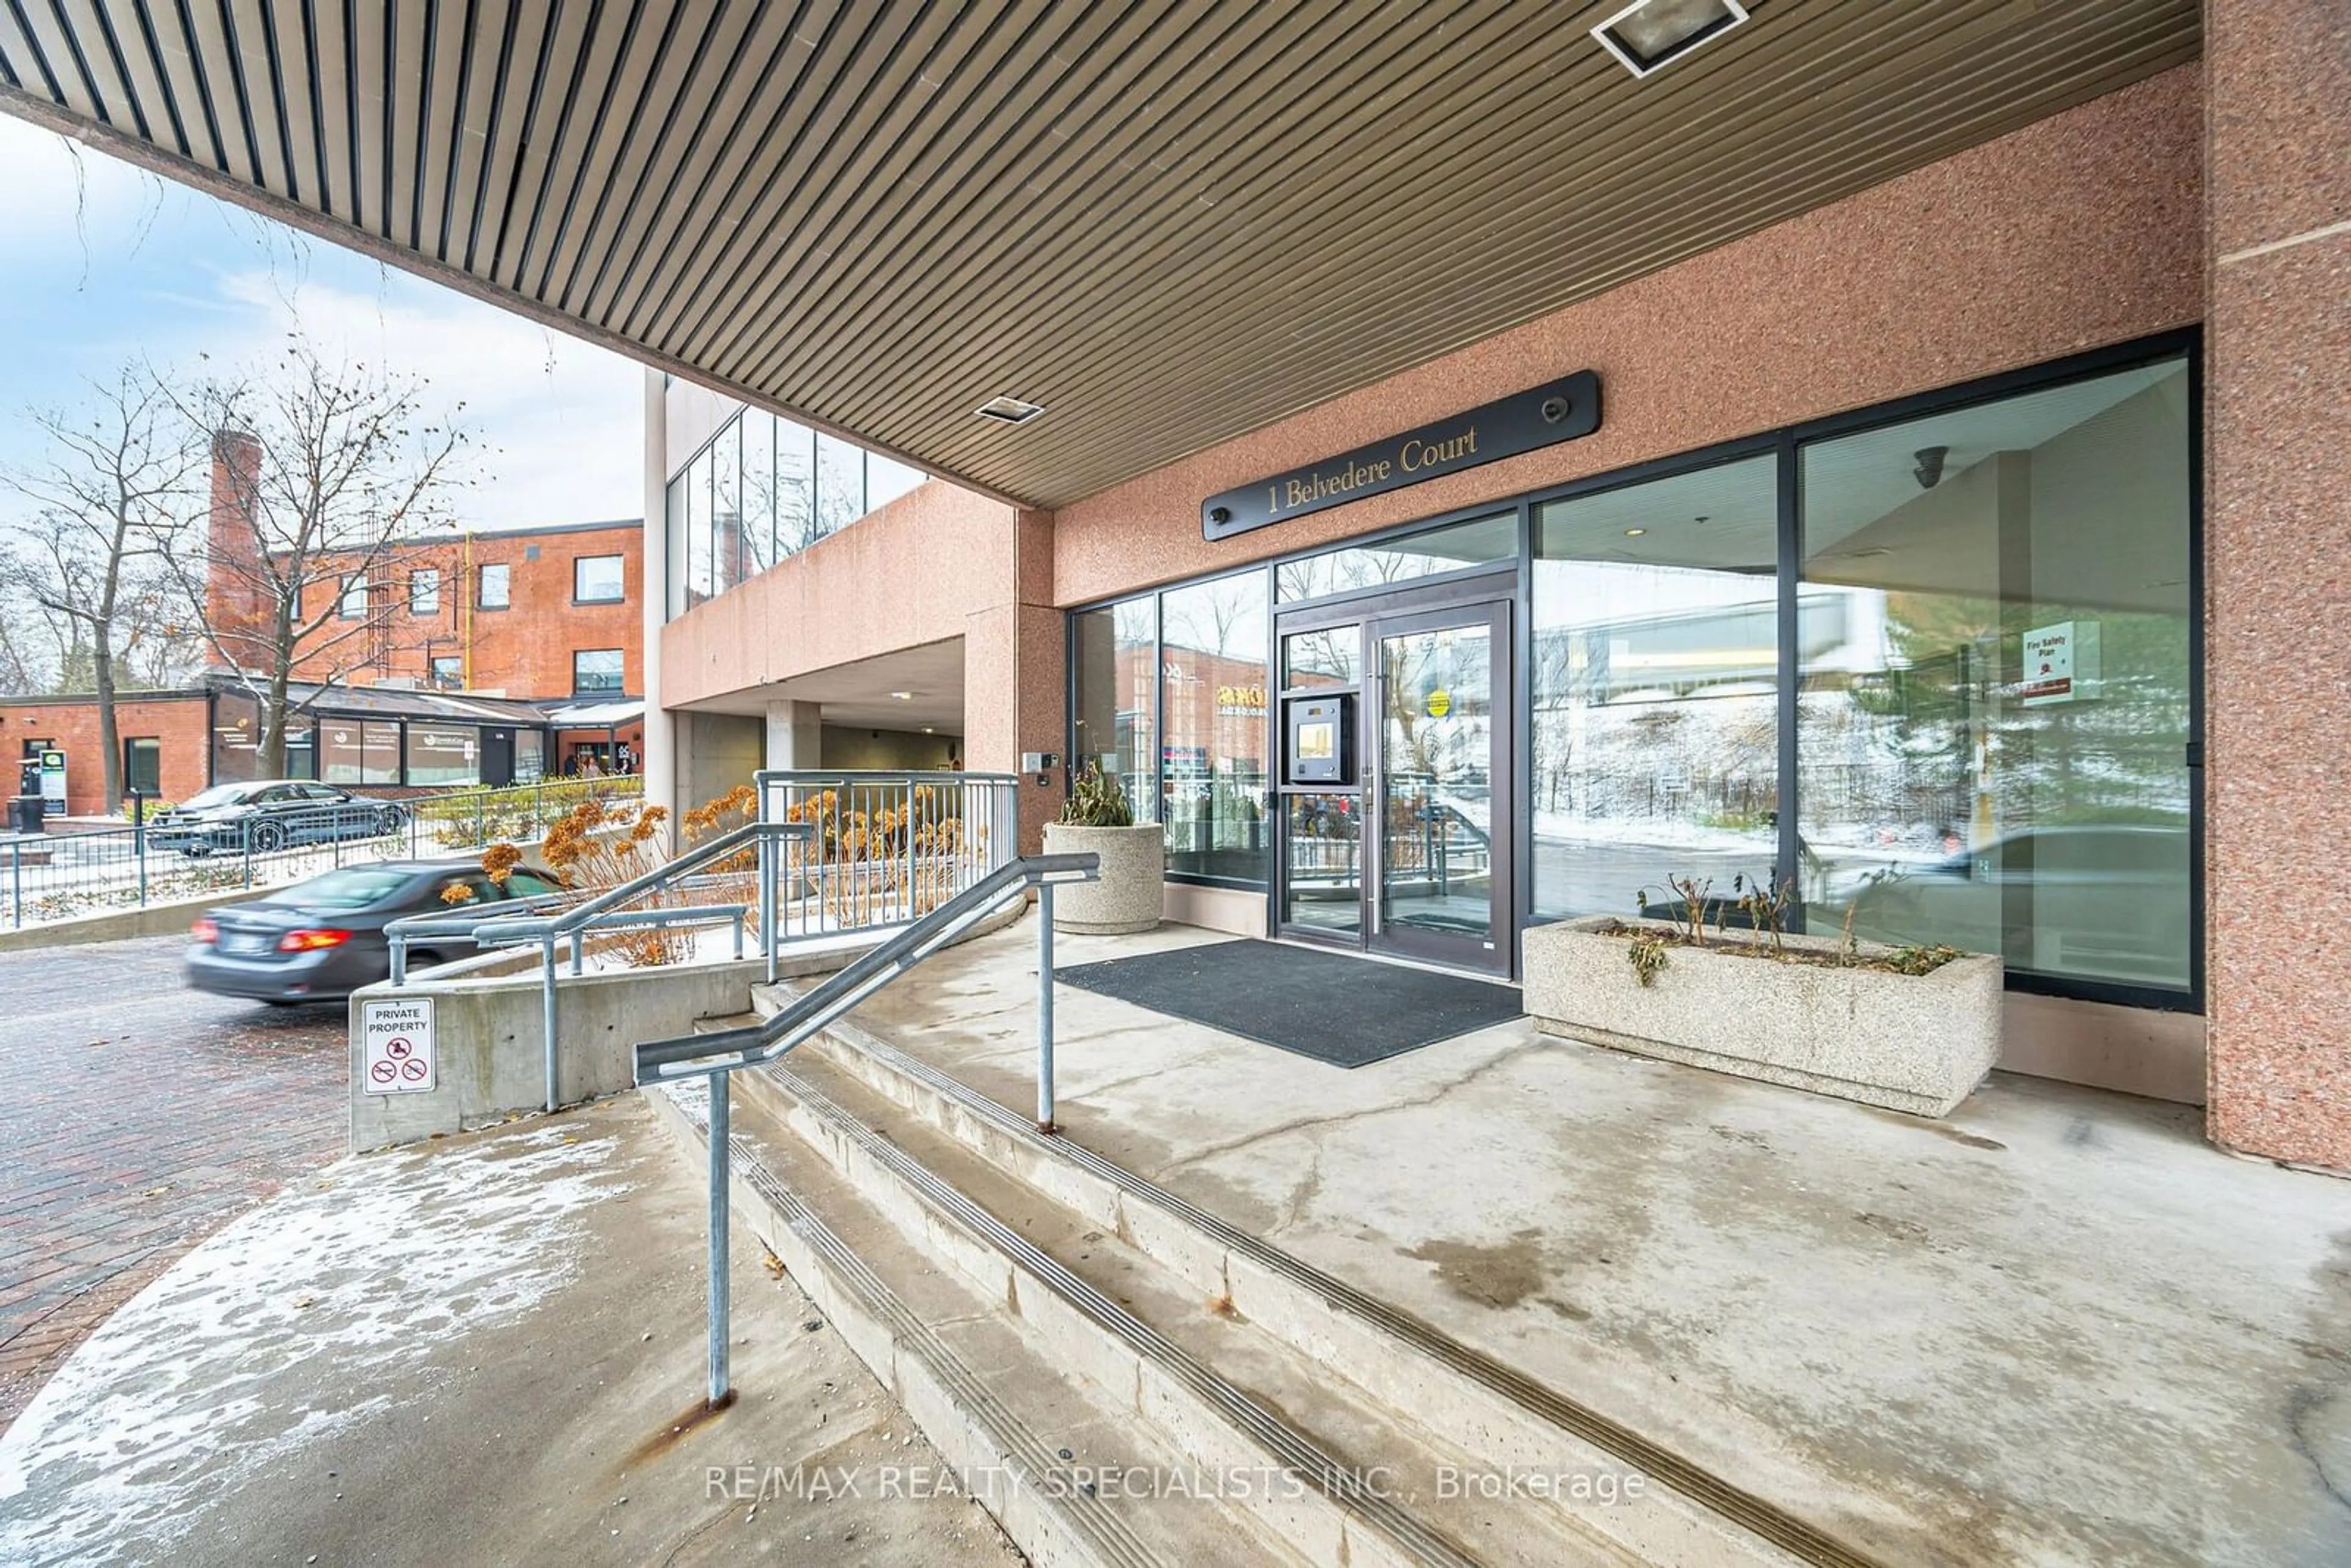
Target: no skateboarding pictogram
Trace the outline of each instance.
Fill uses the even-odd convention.
[[[360,1008],[361,1061],[364,1092],[384,1093],[430,1092],[435,1085],[433,1002],[424,998],[362,1001]]]

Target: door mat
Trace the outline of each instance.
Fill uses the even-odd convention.
[[[1344,1068],[1358,1067],[1522,1015],[1520,992],[1506,985],[1260,940],[1238,940],[1169,949],[1056,969],[1061,982]]]

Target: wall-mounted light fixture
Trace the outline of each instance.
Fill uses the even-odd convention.
[[[1736,0],[1637,0],[1591,29],[1593,37],[1637,78],[1645,78],[1750,19],[1746,7]]]

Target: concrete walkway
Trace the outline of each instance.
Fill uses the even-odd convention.
[[[1949,1120],[1934,1123],[1538,1036],[1521,1020],[1347,1071],[1065,987],[1058,998],[1061,1116],[1071,1138],[1896,1563],[2341,1565],[2351,1552],[2351,1183],[2231,1158],[2204,1145],[2194,1110],[1998,1074]],[[1034,925],[1029,922],[948,953],[859,1009],[860,1023],[1014,1109],[1034,1104]],[[1142,938],[1063,938],[1058,958],[1068,965],[1217,936],[1171,926]]]
[[[988,1515],[947,1489],[929,1448],[808,1302],[747,1239],[737,1246],[735,1352],[739,1402],[713,1418],[680,1425],[703,1390],[703,1181],[634,1095],[583,1110],[331,1166],[238,1219],[176,1265],[91,1336],[0,1440],[0,1562],[211,1564],[689,1563],[758,1556],[784,1563],[1017,1563]]]

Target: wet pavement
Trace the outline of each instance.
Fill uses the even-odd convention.
[[[13,1421],[48,1376],[106,1316],[193,1247],[254,1203],[343,1153],[347,1136],[345,1006],[338,1002],[282,1009],[190,991],[180,976],[181,938],[171,936],[0,956],[0,1427]]]

